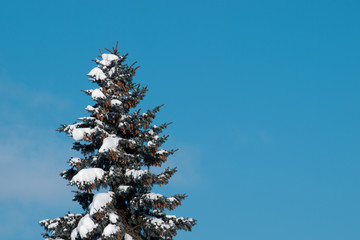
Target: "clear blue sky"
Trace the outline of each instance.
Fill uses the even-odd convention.
[[[73,123],[75,119],[86,115],[85,107],[93,102],[79,90],[95,87],[88,82],[86,75],[95,65],[90,60],[98,56],[98,49],[113,46],[118,40],[121,51],[130,53],[130,62],[137,60],[141,66],[135,80],[149,87],[149,92],[143,103],[143,108],[165,104],[156,121],[174,121],[166,133],[171,135],[168,146],[181,149],[171,160],[171,164],[179,166],[179,172],[170,185],[159,190],[163,193],[186,193],[190,196],[174,214],[198,218],[198,224],[191,233],[181,232],[176,240],[221,239],[260,240],[360,240],[360,94],[360,2],[344,0],[259,1],[217,1],[131,0],[104,1],[78,0],[40,1],[3,1],[0,8],[1,31],[0,36],[0,152],[0,183],[0,233],[3,240],[41,239],[39,220],[63,215],[69,210],[75,212],[82,211],[72,199],[71,189],[58,174],[67,167],[66,160],[78,154],[71,150],[71,139],[54,131],[62,123]]]

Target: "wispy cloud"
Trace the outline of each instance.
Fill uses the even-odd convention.
[[[49,121],[49,117],[53,119],[58,116],[60,112],[70,108],[70,102],[65,98],[61,98],[57,93],[38,90],[35,84],[33,86],[28,82],[23,82],[15,80],[3,72],[0,72],[0,107],[5,114],[2,119],[2,122],[7,124],[12,123],[24,123],[31,120],[44,121]]]
[[[66,181],[61,179],[59,172],[65,168],[66,157],[70,155],[70,146],[67,141],[62,142],[56,135],[55,131],[51,129],[43,129],[35,128],[29,129],[29,127],[22,126],[14,127],[11,130],[7,129],[1,129],[4,134],[0,139],[0,152],[2,153],[0,159],[1,166],[0,173],[0,181],[8,184],[4,184],[0,195],[0,199],[12,199],[41,202],[51,202],[58,203],[63,196],[70,192],[70,188],[66,186]]]
[[[59,172],[67,168],[66,161],[70,154],[77,154],[71,152],[71,145],[63,137],[60,141],[59,134],[55,132],[58,123],[53,123],[48,118],[56,119],[60,111],[67,107],[68,103],[66,99],[60,99],[55,95],[49,92],[40,91],[33,87],[28,83],[15,80],[3,70],[0,73],[0,107],[5,114],[2,117],[0,128],[0,162],[1,166],[0,171],[0,181],[4,183],[0,195],[0,200],[13,199],[20,201],[49,202],[58,203],[62,196],[71,194],[70,188],[66,186],[66,181],[61,179]]]

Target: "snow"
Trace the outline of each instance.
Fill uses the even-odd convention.
[[[125,234],[125,236],[124,240],[133,240],[132,236],[128,234]]]
[[[83,218],[81,218],[79,222],[77,227],[72,231],[71,236],[71,240],[76,240],[76,238],[79,234],[81,238],[86,238],[89,233],[93,231],[93,229],[97,227],[97,224],[95,224],[89,215],[90,214],[86,214]]]
[[[90,112],[96,111],[95,110],[95,108],[89,105],[84,109],[86,110]]]
[[[111,106],[119,106],[123,103],[121,101],[116,99],[112,99],[111,102]]]
[[[121,121],[123,121],[129,118],[131,118],[131,116],[127,114],[122,114],[120,120]]]
[[[159,198],[163,197],[163,195],[154,193],[148,193],[143,195],[145,196],[143,197],[153,200],[157,200]]]
[[[106,137],[103,141],[103,143],[99,150],[99,153],[102,153],[110,150],[117,151],[118,151],[117,149],[119,142],[120,138],[113,135],[112,136]]]
[[[154,225],[158,226],[162,228],[169,229],[171,226],[162,220],[162,219],[151,216],[148,216],[147,219],[147,221]],[[170,224],[173,225],[173,224],[174,223]]]
[[[155,225],[162,226],[160,225],[164,224],[164,221],[162,219],[153,217],[153,218],[150,219],[150,222]]]
[[[161,149],[156,152],[156,153],[161,155],[165,153],[167,153],[167,151],[163,149]]]
[[[121,185],[118,187],[118,190],[121,192],[126,192],[129,188],[131,186]]]
[[[69,162],[71,166],[74,166],[80,163],[81,161],[81,159],[79,158],[71,158]]]
[[[117,221],[119,217],[118,215],[114,213],[110,213],[109,216],[108,214],[110,222],[115,224]]]
[[[92,69],[87,75],[96,79],[97,80],[104,80],[106,79],[106,75],[104,73],[100,68],[96,67]]]
[[[151,135],[155,134],[154,133],[154,131],[152,129],[147,132]]]
[[[112,62],[112,61],[120,59],[119,58],[119,57],[113,54],[102,54],[102,59],[104,59],[100,61],[100,65],[101,64],[105,66],[110,66]]]
[[[91,117],[87,116],[88,117],[81,117],[76,120],[78,120],[86,122],[94,121],[97,119],[95,117]]]
[[[51,223],[48,227],[48,229],[52,229],[56,228],[59,224],[59,222],[53,222],[55,223]]]
[[[111,191],[110,191],[106,193],[98,193],[94,195],[92,203],[89,206],[89,211],[90,215],[92,215],[103,209],[107,205],[112,201],[112,196],[115,194]]]
[[[145,170],[138,170],[130,169],[132,170],[126,169],[126,171],[125,176],[129,176],[127,177],[131,176],[135,179],[140,179],[142,175],[146,174],[149,171]]]
[[[91,95],[93,100],[103,99],[106,98],[106,97],[100,89],[97,89],[93,90]]]
[[[76,123],[74,124],[68,125],[64,130],[64,131],[69,132],[71,132],[75,129],[82,124],[84,123]]]
[[[72,184],[81,184],[85,182],[87,184],[91,184],[95,183],[95,180],[98,179],[102,179],[104,174],[105,173],[103,169],[99,168],[90,168],[86,169],[83,169],[78,172],[72,179],[70,182]]]
[[[85,128],[75,128],[72,132],[72,136],[75,141],[79,141],[83,139],[85,135],[90,135],[95,132],[95,129]]]
[[[155,144],[151,141],[149,141],[146,145],[146,146],[151,147],[155,146]]]
[[[163,219],[152,216],[147,216],[146,218],[147,222],[148,222],[153,225],[158,226],[163,229],[168,229],[172,227],[174,227],[175,224],[174,224],[173,220],[168,219],[168,223],[163,220]]]
[[[172,197],[168,198],[167,199],[172,202],[174,201],[178,201],[176,198]]]
[[[115,72],[115,67],[112,67],[109,71],[109,76],[111,77]]]
[[[111,235],[116,233],[120,231],[120,227],[113,224],[108,224],[104,229],[102,235],[106,237],[111,236]]]

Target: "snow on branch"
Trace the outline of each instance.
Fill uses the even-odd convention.
[[[140,170],[130,169],[126,169],[125,176],[130,177],[135,180],[137,180],[141,179],[142,176],[148,173],[148,170]]]
[[[77,226],[75,225],[83,215],[84,214],[73,214],[69,213],[64,216],[53,219],[49,219],[43,220],[39,222],[41,226],[43,226],[47,231],[47,233],[42,235],[45,237],[52,239],[60,239],[64,238],[68,239],[71,233],[71,229],[72,229]]]
[[[120,106],[122,103],[120,100],[116,99],[112,99],[111,102],[111,106]]]
[[[103,177],[105,172],[103,169],[99,168],[86,168],[88,169],[83,169],[78,172],[75,176],[73,176],[70,182],[73,186],[75,184],[79,187],[83,187],[87,185],[91,185],[96,183],[98,181],[102,180]]]
[[[106,75],[104,73],[100,68],[96,67],[92,69],[87,75],[90,77],[94,78],[96,80],[104,80],[106,79]]]
[[[120,230],[120,227],[114,224],[108,224],[104,229],[102,234],[103,236],[108,237],[112,235],[116,235],[115,234],[120,232],[121,228]]]
[[[96,89],[91,92],[91,95],[92,99],[96,101],[96,100],[101,99],[105,99],[106,97],[102,91],[101,92],[101,87],[100,89]]]
[[[133,198],[130,202],[133,208],[147,208],[164,210],[165,208],[169,210],[173,210],[174,209],[179,205],[181,205],[181,201],[185,198],[186,198],[186,195],[183,195],[177,194],[172,197],[168,198],[160,194],[152,193],[147,193],[140,196],[136,197]]]
[[[98,212],[99,211],[104,209],[112,200],[114,193],[111,191],[108,192],[104,193],[98,193],[94,195],[93,200],[89,207],[89,212],[91,216]]]
[[[119,57],[113,54],[102,54],[102,60],[98,62],[102,65],[105,66],[110,66],[114,60],[115,61],[116,61],[120,59]]]
[[[108,215],[110,222],[114,224],[117,223],[117,222],[119,218],[119,216],[113,212],[109,213]]]
[[[118,151],[117,146],[118,148],[119,142],[120,139],[121,141],[121,138],[114,136],[116,135],[112,135],[108,137],[106,137],[103,141],[103,143],[99,150],[99,153],[103,153],[107,151]]]
[[[97,226],[97,225],[89,215],[90,214],[86,214],[83,218],[81,218],[79,222],[77,227],[72,231],[71,236],[71,240],[76,240],[77,236],[80,236],[80,238],[86,238]]]
[[[85,136],[89,136],[93,134],[94,132],[95,134],[95,129],[91,128],[77,128],[72,131],[72,136],[75,141],[79,141],[84,139]]]

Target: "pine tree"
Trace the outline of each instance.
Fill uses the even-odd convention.
[[[79,202],[85,213],[79,214],[68,213],[64,216],[53,219],[47,219],[40,222],[47,232],[42,236],[47,239],[65,240],[88,239],[94,240],[103,239],[146,240],[173,239],[179,229],[190,230],[195,224],[196,220],[189,218],[177,217],[173,215],[167,215],[165,211],[175,209],[187,195],[177,194],[171,197],[166,197],[160,194],[151,192],[154,186],[167,184],[176,171],[176,168],[166,168],[161,174],[156,174],[151,171],[151,167],[160,167],[176,150],[159,149],[169,136],[160,135],[169,124],[165,123],[159,126],[151,124],[161,106],[156,107],[141,114],[137,106],[144,97],[148,89],[133,82],[133,78],[138,67],[134,67],[135,63],[130,66],[125,63],[127,55],[120,55],[116,46],[106,54],[101,53],[100,59],[93,60],[99,65],[91,70],[88,75],[91,81],[99,85],[97,89],[83,91],[95,101],[95,105],[85,107],[91,116],[79,118],[79,122],[69,125],[63,125],[57,130],[65,133],[74,139],[73,149],[80,151],[83,157],[79,158],[71,158],[68,162],[71,168],[61,173],[62,177],[78,188],[74,195],[73,200]]]

